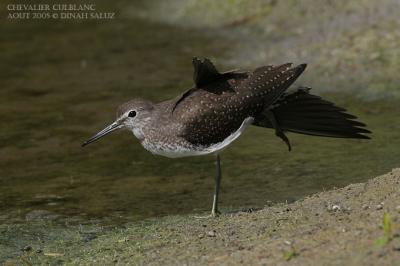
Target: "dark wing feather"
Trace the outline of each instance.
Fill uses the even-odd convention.
[[[194,57],[192,61],[194,69],[193,76],[195,87],[199,88],[208,84],[216,80],[222,75],[218,72],[216,68],[209,59],[205,58],[203,61],[198,58]]]
[[[343,138],[352,138],[369,139],[369,137],[362,134],[371,132],[365,128],[365,124],[355,120],[357,117],[347,113],[345,109],[336,106],[332,103],[309,93],[310,88],[299,88],[296,92],[288,94],[284,94],[270,109],[274,114],[279,125],[282,130],[303,134],[319,136]],[[256,118],[254,125],[273,128],[269,120],[261,115]]]
[[[197,90],[202,89],[216,94],[220,94],[226,89],[232,90],[230,86],[207,86],[217,82],[219,83],[224,82],[230,79],[243,79],[247,77],[248,73],[246,72],[230,71],[222,73],[219,72],[209,59],[200,60],[199,58],[195,57],[192,61],[194,69],[193,78],[195,86],[192,88],[187,90],[177,97],[174,105],[171,111],[174,111],[178,105],[180,103],[187,97]]]

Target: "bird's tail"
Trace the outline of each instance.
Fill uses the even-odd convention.
[[[364,128],[366,125],[360,122],[356,121],[356,117],[347,113],[345,109],[336,106],[332,103],[322,99],[321,97],[313,95],[309,93],[310,88],[301,87],[294,92],[285,94],[274,104],[258,116],[255,120],[254,125],[264,127],[275,128],[277,135],[286,141],[283,132],[286,131],[309,135],[328,137],[343,138],[370,139],[369,137],[363,134],[372,132]],[[281,137],[278,133],[282,133]],[[288,143],[290,150],[290,144]]]

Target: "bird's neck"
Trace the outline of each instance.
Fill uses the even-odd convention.
[[[143,130],[140,128],[135,128],[131,130],[133,131],[132,132],[138,140],[142,142],[145,138]]]

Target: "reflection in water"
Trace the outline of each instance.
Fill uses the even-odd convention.
[[[97,218],[104,222],[115,222],[164,215],[208,211],[212,198],[214,166],[212,157],[172,159],[157,157],[144,150],[133,136],[126,132],[120,132],[84,149],[79,146],[85,138],[114,119],[114,109],[119,104],[136,96],[156,101],[174,96],[191,85],[191,56],[198,55],[212,57],[222,54],[231,44],[228,39],[221,40],[208,33],[185,30],[139,20],[116,20],[108,23],[6,23],[0,26],[8,31],[0,43],[2,49],[0,72],[2,87],[0,94],[0,109],[3,125],[0,136],[0,222],[37,219],[38,218],[87,220]],[[399,106],[378,102],[365,104],[360,101],[333,94],[324,96],[348,108],[351,113],[358,114],[374,133],[372,141],[337,140],[290,135],[294,152],[288,153],[285,145],[270,131],[254,128],[249,129],[234,145],[223,153],[223,170],[221,208],[236,209],[246,206],[256,207],[265,205],[269,201],[290,201],[324,189],[362,181],[396,166],[399,151],[399,126],[396,122]]]

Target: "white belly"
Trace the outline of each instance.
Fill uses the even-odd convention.
[[[224,140],[221,142],[205,147],[194,146],[193,144],[187,143],[184,145],[177,145],[161,143],[153,143],[147,142],[145,138],[142,142],[143,147],[152,153],[155,154],[171,158],[176,158],[183,157],[204,155],[214,153],[221,151],[240,136],[247,127],[253,123],[254,119],[253,117],[247,117],[242,123],[238,130],[234,132]]]

